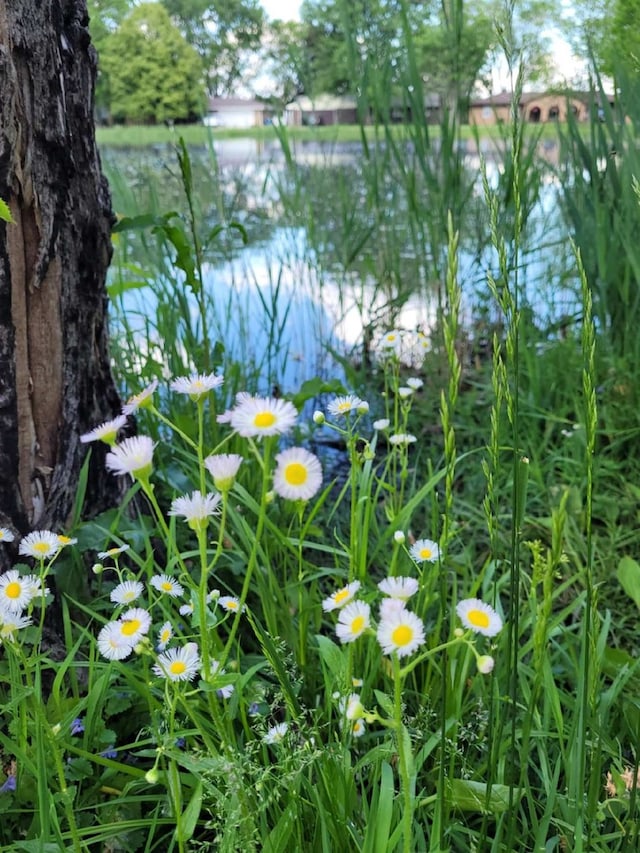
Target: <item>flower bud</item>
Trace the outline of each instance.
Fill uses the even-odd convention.
[[[495,661],[493,657],[488,655],[482,655],[477,658],[477,667],[479,672],[486,675],[492,672],[495,665]]]

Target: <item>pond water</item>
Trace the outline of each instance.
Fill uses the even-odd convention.
[[[442,167],[436,152],[429,163],[407,147],[407,163],[387,153],[365,156],[360,144],[297,143],[285,151],[280,144],[245,139],[215,142],[212,149],[190,150],[194,181],[194,202],[203,235],[219,224],[240,223],[247,233],[246,246],[233,228],[223,231],[208,250],[204,267],[207,310],[213,338],[223,340],[228,355],[258,372],[265,388],[275,384],[290,392],[311,376],[342,376],[342,369],[329,352],[350,355],[361,351],[363,337],[371,341],[392,326],[430,333],[443,303],[446,257],[445,205],[448,189],[440,180]],[[560,189],[552,172],[558,149],[547,142],[525,182],[526,219],[517,266],[510,275],[543,330],[576,310],[576,274],[560,210]],[[463,321],[471,334],[480,317],[485,325],[497,316],[486,283],[488,269],[497,275],[497,255],[489,240],[489,218],[481,178],[481,156],[489,184],[501,198],[498,224],[504,233],[508,253],[513,222],[503,156],[489,145],[481,152],[470,142],[457,152],[460,243],[457,274],[463,292]],[[130,216],[187,209],[177,163],[171,147],[141,150],[102,150],[103,163],[112,187],[116,212]],[[116,333],[125,313],[129,324],[147,328],[159,302],[183,287],[182,279],[159,256],[154,241],[133,232],[120,236],[112,276],[145,273],[146,287],[129,290],[114,303],[113,322]],[[199,321],[196,299],[188,303],[194,325]]]

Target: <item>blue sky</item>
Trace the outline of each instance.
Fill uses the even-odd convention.
[[[302,0],[262,0],[262,5],[271,19],[292,20],[299,19],[299,8]]]

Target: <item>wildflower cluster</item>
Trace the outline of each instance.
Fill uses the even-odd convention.
[[[0,576],[0,640],[15,639],[15,633],[33,624],[33,609],[38,605],[43,609],[50,592],[46,585],[46,578],[54,561],[62,549],[69,545],[75,544],[75,539],[46,530],[36,530],[24,536],[19,543],[18,552],[20,556],[33,559],[38,573],[23,574],[22,565],[7,571]],[[0,528],[0,542],[14,542],[15,535],[7,528]]]
[[[412,654],[425,643],[425,629],[422,620],[414,613],[408,610],[406,606],[407,601],[418,591],[419,585],[416,579],[408,577],[389,577],[379,583],[378,588],[384,595],[379,608],[379,617],[375,634],[384,655],[396,654],[399,658]],[[342,644],[352,643],[367,632],[374,633],[371,620],[371,607],[369,603],[354,598],[360,588],[360,583],[356,581],[338,590],[323,601],[323,610],[328,611],[339,609],[339,613],[336,628],[336,635]]]

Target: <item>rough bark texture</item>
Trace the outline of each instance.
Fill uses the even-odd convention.
[[[96,57],[89,38],[86,0],[0,0],[0,196],[9,204],[15,224],[0,224],[0,524],[22,534],[32,529],[63,530],[74,502],[78,475],[87,450],[78,435],[120,411],[120,401],[110,372],[107,339],[105,277],[111,254],[110,227],[112,216],[110,194],[101,170],[94,134],[93,103]],[[118,479],[104,475],[98,450],[87,496],[88,509],[95,512],[118,500]],[[0,560],[11,558],[3,547]]]

